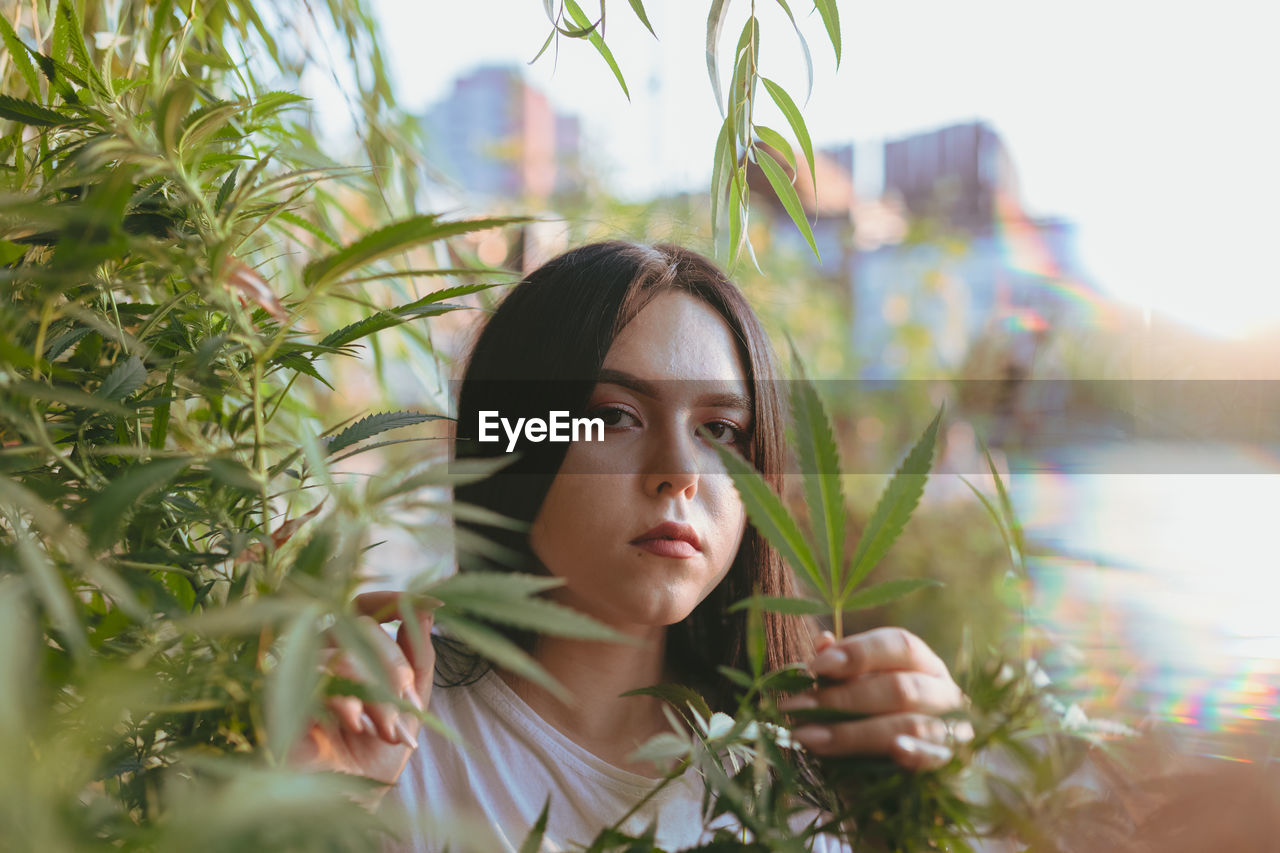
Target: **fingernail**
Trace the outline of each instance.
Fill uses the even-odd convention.
[[[895,742],[899,750],[907,755],[920,756],[925,767],[939,767],[951,761],[954,755],[952,750],[944,746],[903,734],[896,737]]]
[[[407,700],[414,708],[420,712],[425,710],[423,703],[416,690],[411,688],[404,691],[401,697]]]
[[[792,731],[792,738],[809,747],[820,747],[829,743],[832,739],[832,732],[827,728],[816,726],[805,726]]]
[[[418,746],[418,741],[405,722],[402,718],[397,717],[394,724],[394,728],[399,738],[401,743],[409,746],[415,750]]]
[[[359,732],[367,734],[376,734],[376,725],[370,715],[366,712],[362,712],[358,722],[359,724]]]
[[[777,703],[779,710],[786,711],[810,709],[818,707],[818,702],[815,696],[805,694],[784,697]]]
[[[831,674],[843,668],[848,662],[848,658],[844,651],[838,648],[829,648],[818,655],[813,661],[809,668],[816,674]]]

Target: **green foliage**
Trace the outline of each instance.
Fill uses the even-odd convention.
[[[749,0],[749,13],[733,52],[727,94],[723,85],[721,40],[733,4],[728,0],[710,0],[706,25],[705,51],[711,90],[724,121],[714,146],[710,193],[713,242],[718,252],[723,209],[728,227],[727,255],[730,267],[736,267],[745,249],[759,267],[747,231],[751,211],[747,173],[749,163],[758,166],[816,258],[817,243],[793,182],[799,174],[792,145],[778,131],[756,121],[754,107],[759,83],[763,83],[771,99],[783,113],[804,157],[816,192],[815,156],[807,125],[793,98],[779,85],[760,73],[761,28],[755,0]],[[543,0],[552,28],[534,61],[562,37],[586,40],[595,48],[617,80],[626,98],[631,99],[622,71],[605,41],[606,3],[602,0],[598,17],[593,21],[575,0]],[[813,5],[822,20],[839,66],[842,41],[836,0],[820,0]],[[807,74],[806,100],[812,89],[813,67],[809,47],[787,0],[776,0],[792,25],[804,58]],[[631,8],[641,23],[657,37],[640,0],[630,0]]]
[[[352,800],[368,791],[361,779],[295,773],[285,761],[328,694],[344,686],[319,666],[328,646],[337,646],[375,675],[384,669],[367,627],[353,611],[352,594],[367,574],[369,524],[394,525],[410,509],[456,510],[448,503],[420,501],[418,491],[485,476],[493,466],[402,465],[362,482],[335,467],[387,431],[445,418],[440,414],[400,411],[344,419],[324,398],[327,374],[381,331],[458,309],[452,300],[494,286],[475,279],[495,272],[434,265],[438,242],[522,219],[451,219],[413,212],[415,144],[395,134],[395,114],[370,19],[360,5],[330,4],[323,23],[302,3],[270,10],[284,21],[264,22],[251,3],[124,3],[105,10],[67,1],[0,15],[0,348],[0,618],[0,827],[15,849],[370,849],[381,825]],[[537,598],[542,582],[478,577],[443,583],[426,572],[404,605],[438,608],[438,623],[528,678],[555,684],[490,626],[496,623],[579,636],[613,636],[585,618]],[[259,72],[298,81],[296,26],[330,26],[352,48],[371,168],[344,168],[329,161],[310,134],[302,98],[258,84]],[[361,689],[417,714],[377,679]],[[512,524],[473,508],[455,508],[477,521]],[[416,283],[442,277],[447,283],[423,296]],[[358,209],[379,211],[373,227],[351,216]]]

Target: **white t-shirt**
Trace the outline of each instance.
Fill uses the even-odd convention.
[[[604,829],[626,813],[658,783],[654,780],[612,766],[576,744],[539,717],[491,670],[472,685],[433,689],[429,709],[462,738],[462,745],[425,727],[419,736],[419,744],[397,785],[388,794],[383,808],[403,808],[411,820],[411,836],[388,850],[437,853],[448,846],[450,850],[517,851],[550,797],[549,819],[542,849],[546,853],[584,848]],[[700,777],[691,771],[662,790],[620,828],[638,836],[656,819],[656,842],[662,849],[674,851],[706,841],[700,810],[704,787]],[[842,849],[821,838],[814,851]]]

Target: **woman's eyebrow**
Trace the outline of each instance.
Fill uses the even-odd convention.
[[[605,368],[600,371],[597,382],[618,385],[650,398],[660,397],[660,385],[665,383],[691,381],[702,385],[712,380],[663,380],[662,383],[644,379],[622,371]],[[700,395],[695,401],[696,405],[703,407],[715,407],[737,409],[752,413],[753,409],[752,399],[748,396],[734,391],[718,391]]]

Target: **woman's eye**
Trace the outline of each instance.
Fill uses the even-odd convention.
[[[707,423],[703,427],[714,441],[728,445],[735,445],[740,443],[744,437],[742,431],[733,424],[723,421],[714,421]]]
[[[602,406],[589,411],[589,417],[602,419],[606,427],[626,427],[638,425],[638,419],[632,414],[626,410],[615,406]]]

